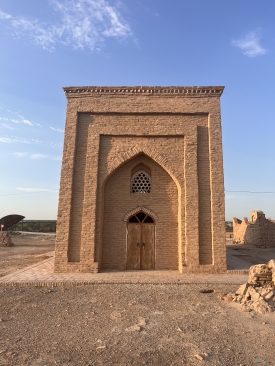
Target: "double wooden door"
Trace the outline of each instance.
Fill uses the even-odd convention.
[[[154,269],[155,265],[155,255],[154,251],[155,247],[155,225],[151,223],[128,223],[127,246],[127,269],[138,269],[147,270]]]

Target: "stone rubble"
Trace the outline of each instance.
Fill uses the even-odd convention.
[[[266,314],[275,311],[275,260],[271,259],[267,264],[260,264],[250,267],[249,274],[248,283],[242,285],[237,289],[235,293],[230,293],[224,296],[219,297],[223,300],[228,301],[232,301],[240,304],[243,310],[248,312],[252,310],[262,314]]]
[[[10,247],[8,246],[13,246],[13,243],[11,238],[8,232],[6,231],[0,231],[0,247],[5,246]]]

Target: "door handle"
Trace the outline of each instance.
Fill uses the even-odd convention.
[[[137,247],[140,247],[140,243],[137,243]]]
[[[146,247],[145,246],[145,243],[142,243],[142,248]]]

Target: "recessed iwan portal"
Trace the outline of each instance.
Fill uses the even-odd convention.
[[[55,272],[96,272],[107,269],[118,270],[178,270],[182,272],[226,272],[222,149],[220,115],[220,97],[224,87],[72,87],[64,89],[68,101],[61,178],[56,243]]]

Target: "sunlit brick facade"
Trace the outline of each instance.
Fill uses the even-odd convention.
[[[219,273],[226,271],[224,209],[224,190],[220,106],[220,98],[224,87],[68,87],[64,89],[68,101],[60,189],[56,243],[55,272],[95,272],[111,269],[117,270],[136,269],[178,270],[182,273],[191,272]]]

